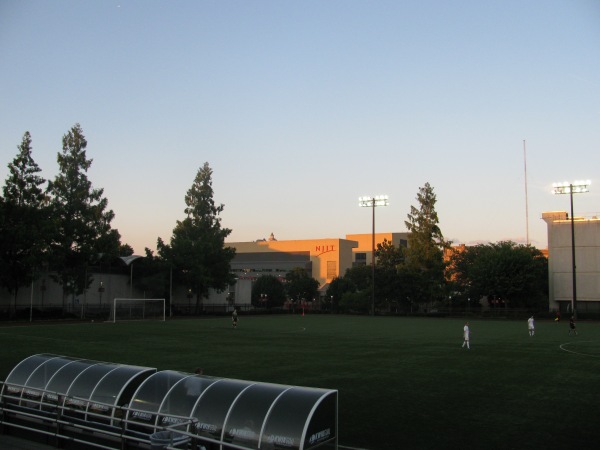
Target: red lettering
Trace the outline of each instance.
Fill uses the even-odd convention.
[[[332,252],[335,251],[335,246],[333,245],[326,245],[322,246],[318,245],[316,246],[315,247],[315,253],[317,253],[316,257],[317,256],[328,252]]]

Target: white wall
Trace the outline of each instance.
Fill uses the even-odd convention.
[[[578,307],[581,302],[600,302],[600,219],[585,219],[575,217],[574,223],[575,227],[576,280]],[[572,237],[570,220],[555,220],[551,218],[545,218],[548,226],[550,309],[557,309],[559,301],[571,301],[573,296],[572,271]]]

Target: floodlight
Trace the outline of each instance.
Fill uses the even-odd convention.
[[[574,219],[573,198],[573,194],[589,192],[588,186],[592,183],[590,180],[577,180],[573,182],[563,182],[553,183],[553,194],[570,194],[571,219],[572,261],[572,312],[574,317],[577,318],[577,301],[576,278],[576,255],[575,238]]]
[[[588,186],[592,183],[590,180],[579,180],[572,182],[563,182],[553,183],[553,187],[552,194],[563,194],[580,193],[584,193],[589,192]]]
[[[372,311],[372,315],[375,315],[375,207],[380,206],[388,206],[389,204],[387,195],[379,195],[375,196],[363,196],[359,197],[359,207],[372,207]]]
[[[359,197],[359,206],[362,207],[385,206],[388,206],[389,204],[387,195],[378,195],[376,196],[363,196]]]

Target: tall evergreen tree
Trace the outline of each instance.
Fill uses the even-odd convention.
[[[9,172],[3,188],[3,196],[0,201],[0,284],[5,287],[14,297],[14,309],[16,309],[16,299],[19,288],[30,283],[35,276],[35,272],[40,270],[47,255],[49,216],[46,196],[43,189],[46,180],[38,174],[42,171],[32,157],[31,134],[25,131],[21,143],[18,147],[18,154],[8,166]]]
[[[230,229],[221,227],[221,219],[218,215],[224,210],[224,205],[216,205],[213,198],[212,177],[212,170],[207,162],[198,171],[192,186],[187,192],[185,198],[187,218],[176,223],[169,245],[158,239],[157,250],[160,256],[166,260],[171,262],[181,283],[186,284],[196,298],[196,313],[200,310],[202,298],[208,298],[210,288],[221,292],[236,281],[230,272],[230,263],[235,255],[235,249],[224,246],[225,238],[231,233]]]
[[[443,255],[443,250],[451,244],[445,240],[439,226],[439,221],[435,206],[437,200],[432,186],[427,182],[419,191],[416,198],[419,203],[419,207],[412,206],[405,224],[409,232],[408,241],[408,247],[405,252],[406,256],[406,267],[413,275],[418,274],[418,281],[413,290],[415,298],[419,302],[438,300],[443,297],[445,285],[445,278],[444,274],[445,266]]]
[[[87,269],[88,265],[96,262],[102,254],[117,255],[120,242],[120,236],[117,230],[112,230],[110,224],[114,216],[114,211],[107,209],[108,201],[103,196],[103,188],[94,188],[87,175],[93,160],[86,157],[87,142],[80,125],[76,124],[63,137],[62,150],[57,157],[59,172],[55,179],[49,183],[48,190],[51,196],[51,201],[57,234],[52,244],[53,268],[58,273],[57,280],[63,287],[63,307],[66,294],[78,295],[86,290],[91,282]]]

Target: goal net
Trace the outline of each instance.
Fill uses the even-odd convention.
[[[165,299],[143,299],[121,298],[115,298],[113,302],[113,307],[111,313],[112,322],[130,320],[156,320],[165,321],[166,316]]]

